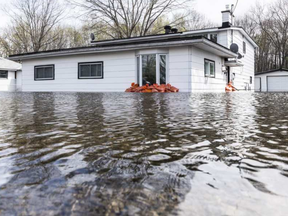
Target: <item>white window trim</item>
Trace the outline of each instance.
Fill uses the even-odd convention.
[[[208,59],[205,58],[204,61],[204,75],[205,77],[214,78],[216,77],[216,65],[215,61]],[[214,75],[211,75],[210,64],[213,63],[214,65]],[[208,62],[209,62],[209,75],[207,75],[205,69],[206,71],[206,67],[205,63]]]
[[[156,55],[156,83],[159,84],[160,84],[160,56],[166,56],[166,84],[170,83],[169,82],[169,67],[168,69],[169,55],[166,53],[162,53],[154,54],[156,53],[153,53],[149,54],[141,54],[136,56],[136,77],[137,83],[141,86],[143,81],[142,78],[142,56],[145,55]],[[139,57],[139,66],[140,64],[139,73],[139,80],[137,80],[137,72],[138,74],[137,67],[137,57]]]

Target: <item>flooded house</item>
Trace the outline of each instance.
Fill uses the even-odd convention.
[[[0,57],[0,91],[21,91],[21,82],[22,80],[21,75],[21,71],[22,65],[16,62]]]
[[[11,55],[9,59],[21,62],[23,66],[22,91],[75,91],[98,92],[123,92],[131,83],[146,84],[165,84],[169,83],[179,88],[181,92],[209,92],[213,91],[224,92],[226,84],[231,81],[238,90],[254,90],[254,52],[257,45],[242,27],[234,26],[234,16],[230,7],[226,7],[226,10],[222,11],[222,25],[219,27],[182,32],[165,25],[165,34],[154,35],[113,40],[97,41],[92,34],[91,46],[84,47]]]

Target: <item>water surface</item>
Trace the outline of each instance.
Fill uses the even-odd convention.
[[[144,94],[122,93],[0,93],[0,215],[196,215],[288,215],[288,94],[281,93],[273,94],[240,93],[222,94]]]

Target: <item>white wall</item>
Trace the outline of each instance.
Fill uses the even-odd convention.
[[[229,48],[232,43],[236,43],[239,47],[239,53],[241,53],[245,57],[240,60],[244,65],[243,67],[239,67],[231,68],[231,78],[233,73],[235,73],[235,75],[234,86],[238,89],[244,90],[247,86],[247,85],[252,89],[250,90],[254,90],[254,75],[255,71],[254,62],[254,48],[252,44],[244,37],[243,36],[240,31],[233,30],[233,41],[231,35],[231,30],[228,31],[228,32],[228,36]],[[243,53],[243,41],[247,42],[246,43],[246,54]],[[252,76],[252,84],[250,84],[250,76]]]
[[[264,73],[266,74],[255,75],[255,77],[257,77],[261,79],[261,92],[267,92],[267,76],[287,76],[288,74],[288,72],[286,71],[277,71],[279,72]]]
[[[99,92],[103,91],[108,92],[124,92],[132,83],[137,81],[136,64],[136,54],[140,52],[129,52],[115,53],[82,55],[62,57],[48,58],[33,60],[27,60],[23,61],[22,70],[22,91],[92,91]],[[167,79],[170,84],[179,88],[181,92],[191,91],[191,53],[190,49],[187,45],[186,47],[177,47],[169,49],[168,62],[168,70]],[[90,62],[93,61],[104,61],[104,79],[78,79],[78,62]],[[39,65],[45,65],[48,64],[55,64],[55,80],[39,81],[34,81],[34,66]],[[149,50],[145,52],[150,54]],[[202,63],[204,69],[204,60]]]
[[[228,30],[224,31],[221,31],[217,33],[218,35],[217,39],[217,43],[219,43],[219,44],[228,48],[229,48],[228,41]]]
[[[18,91],[22,91],[22,71],[18,71],[16,72],[17,74],[16,85],[16,89],[14,90]]]
[[[192,77],[191,76],[192,83],[192,92],[210,92],[214,91],[219,92],[225,92],[225,87],[227,83],[227,75],[222,72],[222,68],[223,60],[221,57],[215,55],[208,52],[195,47],[192,47],[191,63],[191,69]],[[215,78],[207,77],[205,77],[204,72],[204,58],[215,61]]]
[[[27,60],[23,61],[22,72],[22,91],[84,91],[99,92],[103,91],[107,92],[112,91],[124,92],[126,88],[130,86],[132,82],[136,82],[137,77],[136,74],[136,59],[134,50],[129,52],[98,54],[80,55],[39,59],[35,60]],[[78,62],[92,62],[94,61],[104,61],[104,79],[78,79]],[[55,80],[38,81],[34,81],[34,65],[45,65],[48,64],[55,64]]]
[[[0,91],[15,91],[15,83],[16,85],[15,77],[15,72],[13,71],[8,71],[8,78],[6,79],[0,78]]]
[[[179,89],[182,92],[190,92],[191,90],[191,54],[190,47],[186,46],[187,47],[182,47],[170,48],[169,51],[169,63],[168,68],[169,72],[169,77],[168,82]]]

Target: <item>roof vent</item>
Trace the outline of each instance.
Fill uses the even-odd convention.
[[[171,28],[172,30],[171,26],[168,25],[164,27],[165,31],[165,34],[167,34],[171,33]]]
[[[172,28],[171,31],[173,33],[178,33],[178,29],[176,28]]]
[[[94,33],[91,33],[90,36],[91,41],[94,41],[95,40],[95,36]]]

